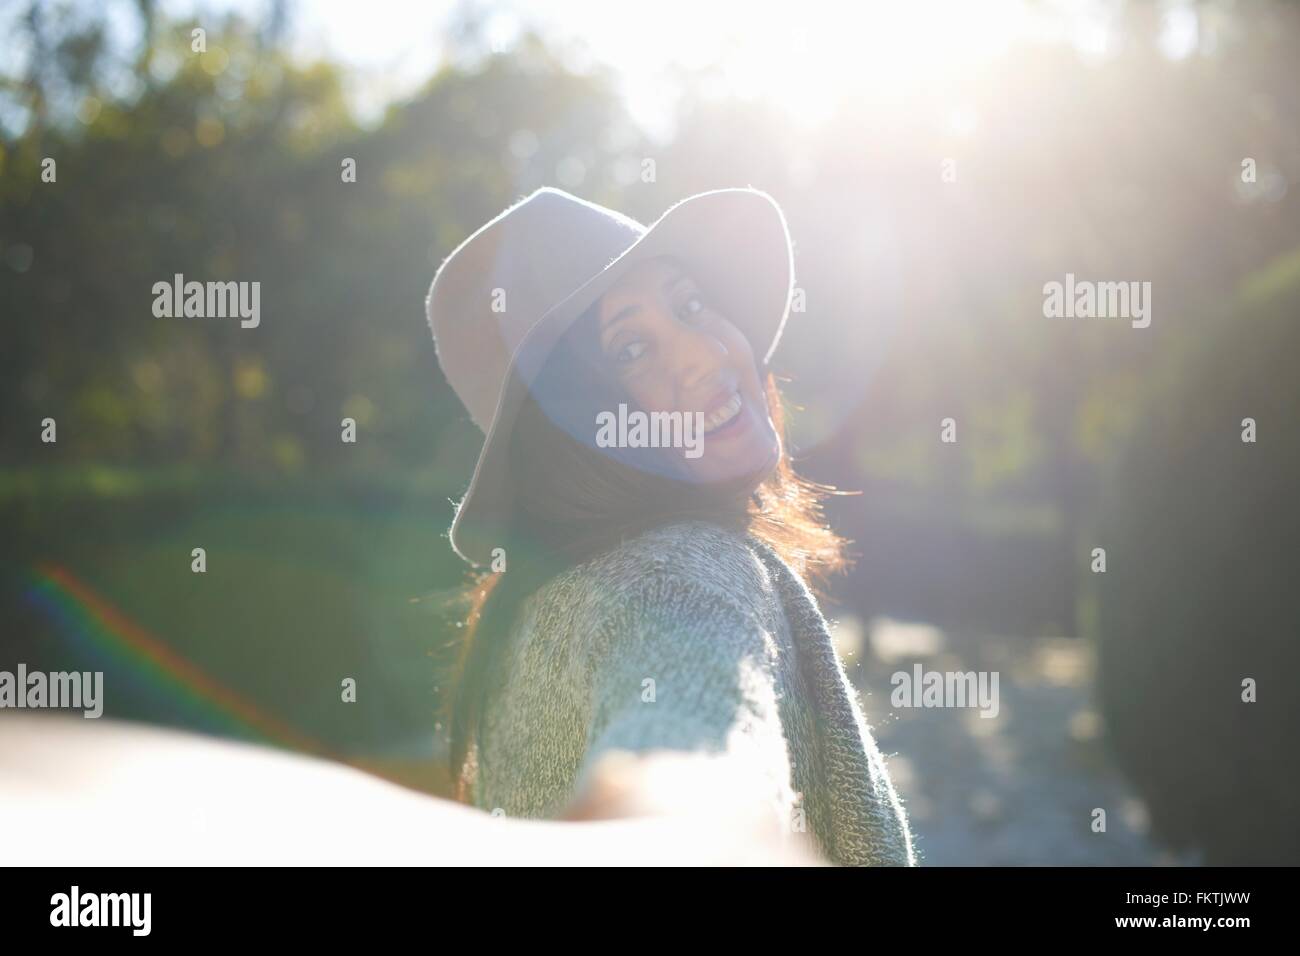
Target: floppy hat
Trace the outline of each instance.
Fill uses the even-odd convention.
[[[793,281],[792,249],[784,215],[771,195],[752,188],[721,189],[700,193],[677,202],[649,227],[620,213],[552,187],[542,187],[505,210],[465,239],[439,266],[426,299],[426,311],[443,373],[485,438],[469,488],[457,508],[450,532],[451,547],[464,559],[474,565],[487,564],[494,548],[504,545],[513,507],[509,478],[509,440],[518,413],[545,361],[565,331],[635,263],[666,254],[679,258],[749,340],[756,356],[766,363],[777,345],[788,311]]]

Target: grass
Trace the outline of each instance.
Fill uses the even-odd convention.
[[[464,574],[443,536],[451,515],[444,498],[394,494],[392,487],[339,486],[277,487],[277,494],[174,474],[166,476],[122,474],[107,485],[84,475],[80,482],[0,479],[0,498],[7,525],[21,530],[3,545],[0,600],[8,634],[0,667],[23,660],[33,669],[87,668],[92,657],[105,672],[105,715],[227,734],[212,712],[246,711],[266,716],[335,756],[380,764],[393,776],[417,786],[439,787],[438,775],[428,768],[440,751],[434,746],[437,697],[434,651],[453,633],[446,612],[448,596]],[[78,638],[48,612],[32,608],[24,596],[39,561],[62,567],[131,623],[117,630],[149,635],[231,697],[186,702],[182,679],[152,679],[131,656],[113,652],[111,640]],[[206,550],[206,573],[191,570],[193,548]],[[356,703],[341,700],[344,677],[356,680]]]

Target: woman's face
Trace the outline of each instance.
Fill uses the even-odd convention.
[[[704,484],[753,477],[760,481],[776,465],[781,448],[748,339],[705,295],[692,276],[670,259],[656,258],[636,264],[603,296],[599,306],[599,353],[607,370],[629,395],[630,403],[646,412],[702,413],[703,430],[698,457],[683,456],[689,477]]]

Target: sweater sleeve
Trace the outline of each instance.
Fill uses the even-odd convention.
[[[613,750],[641,753],[659,749],[728,758],[711,765],[730,782],[767,801],[787,828],[797,799],[792,789],[789,756],[779,712],[776,679],[776,643],[754,613],[753,602],[705,587],[688,575],[658,565],[600,604],[582,660],[590,681],[592,709],[586,748],[575,787],[581,789],[595,763]]]

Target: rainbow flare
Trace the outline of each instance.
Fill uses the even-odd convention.
[[[26,593],[30,601],[53,619],[59,630],[80,648],[122,664],[149,688],[196,712],[229,733],[320,756],[334,757],[331,749],[272,716],[175,653],[167,644],[101,597],[65,567],[51,563],[35,564]]]

